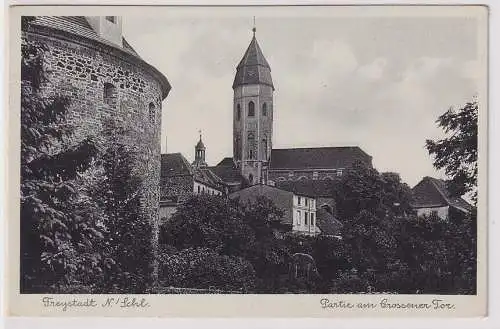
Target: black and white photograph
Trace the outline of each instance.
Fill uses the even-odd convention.
[[[420,13],[406,5],[398,15],[392,13],[398,6],[379,7],[370,12],[366,6],[254,7],[158,7],[145,10],[116,11],[115,16],[53,15],[20,14],[19,61],[10,63],[19,70],[19,100],[18,143],[19,207],[10,220],[18,227],[18,290],[21,295],[45,295],[42,306],[49,307],[58,300],[49,296],[93,294],[200,295],[316,295],[318,309],[336,307],[333,295],[407,295],[476,296],[485,283],[484,258],[486,129],[486,6],[436,8]],[[386,301],[382,308],[419,308],[418,304]],[[431,299],[433,307],[446,307]],[[102,14],[114,14],[109,6]]]

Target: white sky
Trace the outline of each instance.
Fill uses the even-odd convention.
[[[252,16],[257,15],[257,38],[264,54],[270,65],[275,86],[273,147],[358,146],[373,157],[374,166],[379,170],[399,172],[404,180],[413,187],[424,175],[441,176],[432,168],[432,161],[424,147],[426,139],[442,136],[434,121],[450,106],[458,106],[471,99],[478,92],[477,21],[472,17],[393,17],[329,16],[309,17],[272,15],[276,8],[271,7],[257,12],[252,8],[241,9],[238,15],[202,15],[124,16],[123,21],[124,36],[141,57],[164,73],[173,87],[163,106],[162,129],[162,151],[180,152],[191,161],[194,156],[194,146],[198,139],[198,129],[202,130],[209,165],[216,165],[223,157],[232,156],[232,84],[236,68],[251,39]]]

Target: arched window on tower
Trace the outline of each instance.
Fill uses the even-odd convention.
[[[253,132],[249,132],[248,135],[248,141],[247,145],[248,151],[248,158],[250,159],[254,159],[255,153],[254,154],[255,146],[255,136]]]
[[[265,103],[263,103],[262,108],[262,114],[263,116],[267,116],[267,104]]]
[[[149,103],[149,118],[151,122],[154,122],[155,120],[155,106],[153,102]]]
[[[240,104],[237,104],[237,109],[236,113],[237,111],[236,115],[237,121],[240,121],[241,115],[241,108]]]
[[[254,117],[255,115],[255,105],[253,101],[250,101],[248,104],[248,116],[250,117]]]
[[[114,105],[116,98],[116,89],[114,85],[110,83],[104,83],[103,98],[105,104],[110,105]]]

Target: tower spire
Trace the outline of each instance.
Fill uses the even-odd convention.
[[[253,25],[252,32],[253,30],[253,35],[255,38],[256,29],[255,16],[253,16]]]

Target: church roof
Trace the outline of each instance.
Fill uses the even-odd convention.
[[[201,139],[200,137],[200,139],[196,145],[195,148],[198,149],[205,149],[205,147]]]
[[[275,183],[278,188],[289,191],[302,195],[308,195],[316,197],[323,197],[332,198],[334,194],[334,184],[329,180],[307,180],[305,181],[279,181]]]
[[[274,91],[274,88],[271,76],[271,70],[269,65],[263,54],[255,36],[254,35],[243,57],[237,66],[237,70],[233,84],[233,89],[237,87],[237,86],[253,84],[262,84],[271,86]]]
[[[449,206],[454,207],[466,212],[470,212],[472,210],[472,206],[460,197],[453,197],[447,189],[445,180],[433,178],[426,175],[412,190],[413,200],[413,207],[418,208]]]
[[[161,154],[161,177],[184,176],[189,176],[193,175],[193,171],[191,166],[185,157],[180,153],[172,153],[168,154]]]
[[[279,149],[272,149],[270,166],[271,170],[282,169],[319,169],[342,168],[349,168],[354,162],[359,161],[365,162],[371,166],[371,157],[358,147],[319,147],[317,148],[301,148]]]

